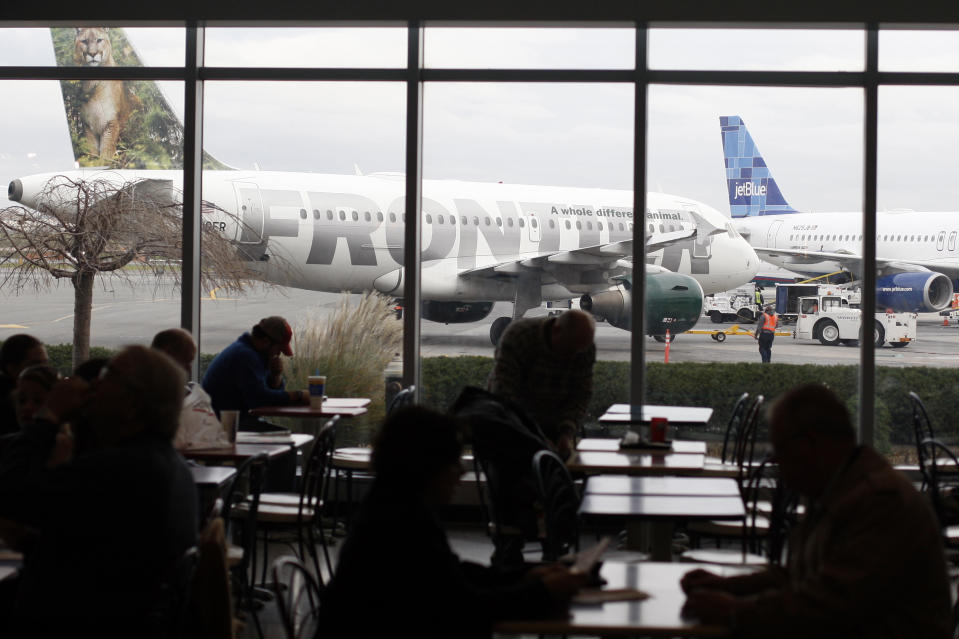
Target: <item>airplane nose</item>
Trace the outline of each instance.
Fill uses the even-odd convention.
[[[11,201],[18,202],[21,200],[23,193],[23,187],[21,181],[18,179],[13,179],[8,186],[8,199]]]

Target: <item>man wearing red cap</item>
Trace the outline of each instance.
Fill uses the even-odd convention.
[[[252,425],[248,410],[255,407],[309,403],[309,396],[306,391],[286,391],[282,373],[283,369],[280,353],[292,357],[291,339],[292,331],[287,321],[280,316],[272,316],[263,319],[217,355],[208,368],[202,382],[203,389],[211,396],[213,409],[218,414],[223,410],[240,410],[241,425]]]

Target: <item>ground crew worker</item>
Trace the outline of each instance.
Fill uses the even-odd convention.
[[[770,363],[771,359],[771,349],[778,320],[776,315],[773,311],[772,306],[766,306],[764,311],[759,319],[754,336],[758,341],[761,358],[763,363]]]
[[[763,294],[761,288],[757,285],[755,288],[754,296],[756,308],[762,309],[764,303],[764,299]]]

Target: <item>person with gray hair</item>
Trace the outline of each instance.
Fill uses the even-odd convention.
[[[928,500],[915,489],[911,482],[873,448],[859,445],[843,400],[822,384],[809,384],[788,391],[774,402],[770,414],[770,437],[781,480],[808,500],[805,517],[789,540],[787,569],[771,568],[755,574],[724,578],[702,569],[689,572],[681,582],[688,596],[684,611],[705,622],[729,624],[737,637],[907,637],[946,638],[951,636],[950,592],[940,529]]]
[[[16,521],[34,532],[20,578],[0,589],[0,635],[18,636],[28,630],[33,636],[51,636],[67,632],[95,636],[146,636],[166,620],[173,621],[163,596],[172,570],[187,549],[195,544],[197,527],[197,499],[191,472],[172,446],[182,402],[186,375],[168,355],[142,346],[130,346],[109,360],[93,383],[74,377],[55,383],[44,404],[0,458],[0,518]],[[81,418],[91,429],[92,445],[57,464],[48,464],[62,424]]]

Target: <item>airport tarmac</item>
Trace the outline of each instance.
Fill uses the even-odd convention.
[[[217,352],[266,315],[283,315],[293,324],[331,313],[339,305],[340,295],[256,284],[246,294],[207,293],[201,303],[201,347],[204,352]],[[92,345],[115,348],[132,343],[148,343],[156,331],[179,324],[179,296],[169,283],[142,279],[133,284],[107,278],[97,281],[92,322]],[[73,290],[68,283],[40,291],[24,290],[19,294],[0,289],[0,340],[19,332],[29,332],[50,345],[72,342]],[[896,350],[887,346],[876,351],[876,363],[881,366],[959,366],[959,325],[941,326],[942,319],[934,313],[920,316],[917,342]],[[493,349],[489,341],[489,326],[496,317],[511,314],[511,303],[497,303],[489,317],[479,322],[446,325],[423,321],[421,353],[425,356],[492,355]],[[680,334],[670,346],[670,362],[759,362],[757,342],[750,336],[730,335],[724,343],[717,343],[705,334]],[[778,336],[773,344],[773,362],[804,364],[858,364],[859,348],[844,346],[824,346],[819,343]],[[597,327],[598,359],[629,361],[630,334],[601,322]],[[647,337],[646,356],[648,362],[664,361],[665,345]],[[717,325],[705,318],[695,328],[707,331],[732,326],[728,324]],[[527,315],[547,314],[545,306]]]

